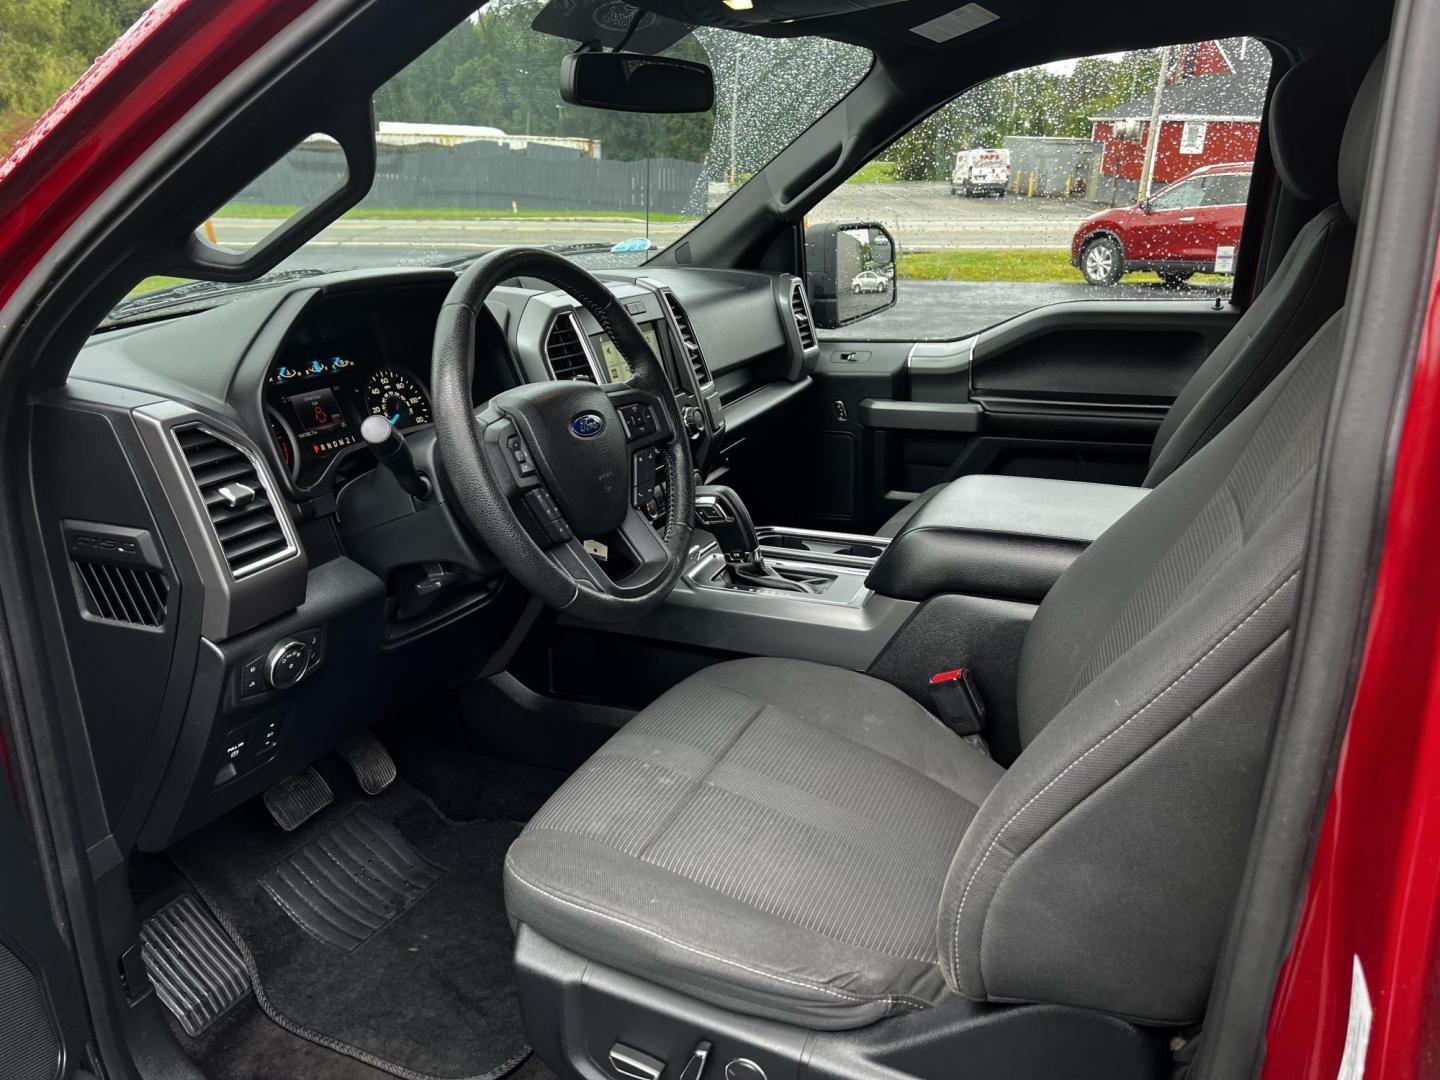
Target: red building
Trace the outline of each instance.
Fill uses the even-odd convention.
[[[1203,165],[1254,160],[1266,85],[1269,79],[1270,57],[1263,45],[1253,39],[1237,38],[1180,46],[1163,91],[1160,113],[1160,126],[1151,191],[1182,177]],[[1102,145],[1097,181],[1097,197],[1114,205],[1135,200],[1146,154],[1154,91],[1142,94],[1092,119],[1092,139]]]

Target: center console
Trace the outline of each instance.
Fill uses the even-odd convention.
[[[754,527],[739,495],[725,486],[697,488],[694,541],[681,579],[664,604],[645,618],[613,628],[634,638],[741,654],[807,660],[865,672],[896,685],[925,706],[933,708],[931,680],[936,673],[965,667],[979,687],[988,716],[984,733],[997,762],[1010,762],[1019,751],[1016,675],[1026,632],[1037,606],[1065,569],[1106,529],[1148,494],[1144,488],[989,475],[960,478],[930,500],[894,539],[782,527]]]

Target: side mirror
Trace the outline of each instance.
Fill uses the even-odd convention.
[[[868,223],[826,223],[806,228],[807,288],[815,321],[819,327],[830,329],[841,327],[888,309],[897,301],[896,264],[897,250],[893,237],[881,224]]]
[[[654,113],[692,113],[710,111],[714,102],[714,75],[707,65],[690,61],[625,52],[575,52],[565,56],[561,62],[560,91],[562,99],[569,104],[616,111]]]
[[[1148,215],[1153,213],[1153,206],[1150,198],[1147,197],[1138,203],[1138,208],[1144,213]]]

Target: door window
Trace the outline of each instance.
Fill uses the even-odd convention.
[[[1157,211],[1169,211],[1193,208],[1202,204],[1203,194],[1203,182],[1199,179],[1182,182],[1171,186],[1153,197],[1151,201],[1151,209]]]
[[[1239,225],[1225,235],[1203,214],[1189,224],[1168,211],[1245,203],[1249,175],[1212,173],[1213,168],[1253,162],[1271,70],[1271,55],[1256,39],[1230,38],[1092,56],[1011,72],[964,91],[896,141],[809,212],[809,224],[878,222],[896,238],[896,305],[824,336],[842,340],[947,340],[961,338],[1045,304],[1085,300],[1212,299],[1229,292]],[[980,177],[980,163],[997,165]],[[1140,205],[1152,198],[1149,215]]]
[[[1223,174],[1205,178],[1203,206],[1219,206],[1242,205],[1247,202],[1250,174]]]

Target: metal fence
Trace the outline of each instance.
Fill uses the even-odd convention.
[[[1010,136],[1004,139],[1003,146],[1011,152],[1011,192],[1020,196],[1093,200],[1096,196],[1094,189],[1102,145],[1089,139]]]
[[[707,194],[699,163],[671,159],[654,159],[630,162],[589,158],[571,149],[517,141],[511,145],[476,141],[453,146],[425,145],[379,147],[375,183],[361,206],[392,208],[429,208],[606,211],[704,214]],[[326,188],[344,169],[343,155],[337,144],[315,140],[296,147],[234,197],[239,202],[304,206]]]

